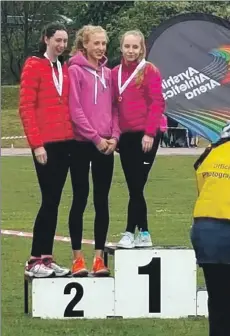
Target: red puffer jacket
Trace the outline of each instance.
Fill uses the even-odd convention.
[[[62,63],[63,75],[63,85],[62,96],[60,97],[54,85],[52,75],[52,69],[49,60],[44,57],[37,57],[33,56],[28,58],[25,64],[21,75],[20,92],[19,112],[27,139],[29,144],[32,149],[42,146],[46,143],[51,142],[63,141],[73,139],[74,137],[68,106],[69,82],[67,65]],[[54,67],[57,76],[58,78],[58,72],[55,66]]]

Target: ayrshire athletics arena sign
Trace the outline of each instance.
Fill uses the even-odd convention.
[[[166,115],[177,121],[182,125],[191,129],[210,141],[218,141],[221,129],[230,118],[230,23],[227,21],[212,15],[196,13],[179,15],[168,20],[153,30],[148,41],[148,60],[155,64],[160,70],[162,75],[162,83],[163,93],[167,104]]]

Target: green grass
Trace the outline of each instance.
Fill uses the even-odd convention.
[[[22,125],[18,114],[18,110],[14,109],[2,109],[1,114],[1,137],[18,136],[24,136],[24,133]],[[28,147],[28,144],[26,139],[10,139],[8,140],[1,140],[1,147],[6,148],[11,147],[12,143],[15,148],[23,148]]]
[[[1,137],[12,136],[23,136],[24,134],[21,122],[18,113],[19,91],[19,86],[2,86],[1,89]],[[12,139],[8,140],[1,140],[1,147],[9,147],[13,144],[14,147],[28,147],[27,141],[24,139]]]
[[[78,320],[58,321],[33,319],[23,314],[23,274],[24,262],[28,258],[32,239],[25,238],[2,236],[2,336],[51,336],[55,335],[60,336],[64,335],[73,336],[130,336],[143,334],[147,336],[153,335],[160,336],[207,336],[207,319],[158,320],[154,319],[128,320]],[[189,233],[192,217],[192,211],[196,193],[196,186],[192,167],[195,157],[158,157],[152,170],[146,190],[146,195],[149,211],[149,225],[152,235],[155,244],[162,244],[190,246]],[[2,157],[2,229],[11,229],[32,232],[33,222],[40,204],[40,196],[31,158],[13,157]],[[113,242],[118,240],[125,227],[127,199],[127,192],[118,157],[116,159],[114,178],[110,196],[111,214],[111,221],[108,239]],[[62,235],[68,235],[67,219],[72,197],[71,187],[68,179],[64,191],[60,207],[57,234]],[[56,259],[61,263],[70,266],[71,262],[71,249],[69,243],[55,242],[54,254]],[[85,215],[84,230],[84,238],[93,239],[93,211],[92,194],[90,194],[88,205]],[[83,245],[88,266],[91,267],[93,252],[93,246]],[[199,283],[203,283],[203,279],[199,273]]]
[[[192,218],[192,211],[196,192],[196,188],[192,166],[195,158],[173,157],[158,157],[156,165],[152,169],[146,189],[146,195],[149,208],[149,221],[152,232],[156,232],[155,237],[156,244],[160,244],[169,243],[169,240],[175,244],[190,245],[188,233]],[[2,208],[2,226],[10,229],[31,230],[34,218],[40,203],[40,195],[38,190],[37,181],[31,158],[17,158],[11,157],[9,158],[2,158],[2,168],[3,172],[2,187],[3,191]],[[126,215],[127,198],[128,194],[123,175],[120,169],[119,157],[117,157],[115,170],[113,180],[113,186],[110,194],[111,216],[111,221],[109,235],[109,240],[114,240],[114,236],[123,232]],[[68,180],[64,190],[59,212],[59,223],[57,233],[64,235],[68,234],[67,218],[72,198],[72,192],[70,184]],[[92,196],[90,193],[88,205],[85,215],[85,231],[84,233],[87,238],[92,238],[93,208]]]
[[[19,87],[18,85],[14,85],[10,86],[11,85],[7,85],[5,86],[1,86],[1,108],[4,109],[14,109],[18,106],[19,94]]]

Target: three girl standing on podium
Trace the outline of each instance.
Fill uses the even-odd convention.
[[[152,246],[151,238],[148,231],[146,203],[144,197],[144,188],[159,145],[160,135],[158,130],[165,105],[162,93],[160,75],[158,69],[150,63],[145,61],[146,52],[143,34],[138,31],[125,32],[121,40],[122,62],[111,71],[106,67],[107,59],[105,55],[108,38],[104,29],[99,26],[85,26],[77,33],[67,72],[67,65],[59,62],[58,58],[67,46],[67,34],[64,26],[52,24],[43,31],[42,41],[46,48],[41,58],[28,58],[22,72],[20,92],[20,113],[25,132],[31,146],[35,166],[42,195],[42,204],[34,226],[33,245],[30,258],[26,265],[25,274],[33,277],[65,276],[69,273],[68,269],[61,267],[53,260],[52,253],[54,237],[57,223],[57,214],[62,190],[69,169],[70,169],[73,192],[73,201],[69,218],[69,228],[73,253],[72,276],[86,276],[88,273],[81,247],[83,224],[83,217],[89,191],[89,176],[90,162],[94,188],[93,193],[95,212],[94,230],[95,240],[95,254],[92,271],[95,276],[109,276],[109,271],[102,259],[109,223],[109,207],[108,200],[113,172],[114,159],[113,154],[118,145],[121,162],[129,192],[128,218],[126,231],[117,247],[127,248]],[[46,70],[46,80],[52,88],[51,94],[53,98],[48,104],[42,87],[44,72]],[[59,108],[55,102],[59,95],[62,100],[62,119],[65,123],[59,121]],[[48,132],[47,125],[54,136],[47,136]],[[135,228],[140,230],[134,239]],[[28,86],[29,78],[33,79],[32,85]],[[41,119],[46,115],[47,123]],[[37,71],[33,72],[35,63]],[[63,92],[58,91],[61,85]],[[61,173],[62,179],[57,179]]]

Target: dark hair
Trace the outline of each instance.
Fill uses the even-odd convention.
[[[44,40],[45,37],[49,38],[53,36],[57,30],[63,30],[67,32],[65,25],[59,22],[54,22],[47,24],[42,30],[40,39],[39,44],[39,49],[38,47],[39,53],[45,53],[47,46]]]

